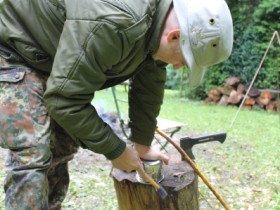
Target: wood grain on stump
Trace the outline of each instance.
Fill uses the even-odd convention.
[[[164,175],[164,180],[159,184],[167,191],[168,195],[165,199],[162,199],[155,190],[152,185],[139,183],[136,179],[136,172],[127,173],[117,169],[114,169],[112,173],[117,197],[118,200],[119,210],[198,210],[198,183],[197,176],[193,170],[187,162],[181,161],[180,162],[167,165],[163,165],[162,171]]]

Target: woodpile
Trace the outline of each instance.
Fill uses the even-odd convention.
[[[207,104],[217,104],[223,106],[240,106],[246,94],[248,87],[244,85],[239,77],[231,77],[225,80],[225,86],[214,88],[210,90],[207,97],[204,102]],[[280,112],[280,101],[279,97],[280,93],[280,90],[262,90],[252,87],[249,91],[247,96],[242,107],[244,109],[250,110],[255,107],[256,108],[263,109],[269,111],[276,111]]]

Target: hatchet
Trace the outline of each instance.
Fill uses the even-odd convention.
[[[182,156],[182,159],[186,160],[191,166],[198,175],[208,187],[214,194],[218,200],[219,200],[226,210],[230,210],[230,208],[223,198],[209,181],[206,177],[199,169],[195,163],[188,155],[184,150],[183,148],[182,148],[172,139],[165,133],[159,129],[157,128],[156,127],[156,132],[160,134],[163,137],[170,143],[175,147]],[[201,141],[202,141],[201,143],[205,141],[206,142],[210,140],[214,141],[212,137],[218,135],[216,134],[211,134],[213,135],[208,135],[203,137]],[[217,136],[224,136],[222,139],[226,137],[225,136],[225,134]],[[199,137],[198,137],[194,139],[201,138]],[[225,140],[221,140],[222,142]]]
[[[180,146],[187,154],[193,161],[195,158],[192,152],[192,147],[197,144],[205,143],[207,142],[218,141],[221,143],[223,143],[225,141],[226,137],[226,133],[222,132],[218,133],[217,133],[205,135],[197,137],[185,137],[180,139]]]

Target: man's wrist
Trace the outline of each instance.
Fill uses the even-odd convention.
[[[134,147],[136,151],[140,154],[142,154],[146,152],[150,149],[150,146],[149,145],[145,145],[134,142]]]
[[[110,160],[113,160],[119,157],[124,151],[126,147],[126,143],[122,141],[121,141],[119,145],[116,148],[116,149],[111,152],[110,152],[106,154],[104,154],[105,157]]]

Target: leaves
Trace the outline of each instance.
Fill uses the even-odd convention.
[[[262,1],[251,0],[241,1],[229,0],[228,3],[233,17],[234,33],[234,37],[233,50],[230,58],[226,61],[217,65],[210,67],[206,74],[202,84],[198,89],[188,91],[187,97],[193,99],[203,99],[210,90],[218,86],[222,86],[226,78],[236,76],[240,77],[248,87],[259,65],[271,38],[274,32],[277,31],[280,33],[280,6],[279,1],[271,0],[260,0]],[[279,43],[275,40],[255,81],[254,86],[261,89],[280,89],[280,48]],[[179,78],[174,72],[168,76],[167,85],[176,88],[179,84]]]

